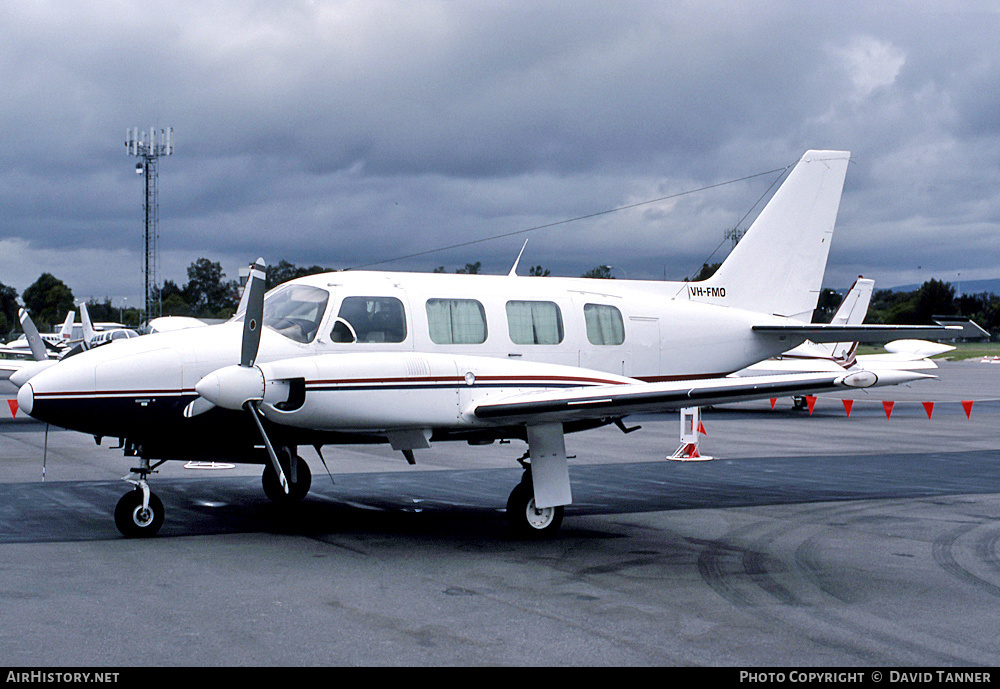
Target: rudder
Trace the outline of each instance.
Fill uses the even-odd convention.
[[[706,280],[690,284],[689,295],[692,300],[789,317],[809,322],[818,301],[850,156],[846,151],[810,151],[802,156],[783,183],[715,274]]]

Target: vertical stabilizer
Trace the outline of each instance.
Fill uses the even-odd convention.
[[[851,287],[831,321],[831,324],[842,325],[858,325],[862,324],[867,314],[874,286],[874,280],[859,277]],[[858,342],[844,342],[822,345],[828,348],[832,357],[837,360],[847,360],[853,357],[857,349]]]
[[[87,349],[91,347],[95,344],[93,341],[96,337],[97,334],[94,328],[85,302],[80,303],[81,318],[83,330],[83,340],[84,348]]]
[[[716,273],[705,281],[690,283],[688,292],[692,300],[789,317],[809,322],[818,301],[850,156],[848,151],[811,151],[806,152]]]
[[[60,340],[64,343],[68,343],[71,341],[75,315],[74,311],[70,310],[65,319],[60,331]]]

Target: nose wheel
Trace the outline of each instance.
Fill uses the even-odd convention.
[[[152,537],[157,533],[164,521],[164,509],[161,500],[150,490],[147,478],[165,460],[161,460],[152,466],[147,457],[140,457],[140,466],[133,468],[131,476],[124,477],[125,481],[133,485],[134,489],[120,499],[115,510],[115,523],[121,533],[127,538]]]
[[[122,497],[115,508],[115,523],[122,534],[127,538],[137,538],[154,536],[162,525],[164,518],[164,509],[161,501],[155,494],[151,493],[144,479],[138,481],[135,489]]]

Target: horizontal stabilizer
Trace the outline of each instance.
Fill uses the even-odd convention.
[[[972,339],[989,339],[990,333],[969,318],[957,316],[933,316],[932,319],[941,326],[949,326],[961,329],[961,332],[951,333],[949,337]]]
[[[770,325],[752,325],[752,331],[768,336],[805,339],[815,342],[885,342],[904,337],[910,339],[932,339],[957,337],[956,331],[962,331],[960,326],[877,325],[793,324]]]

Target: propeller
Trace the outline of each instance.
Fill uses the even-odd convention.
[[[28,344],[33,357],[36,361],[44,361],[49,358],[43,343],[43,339],[26,310],[22,308],[19,311],[19,319]]]
[[[264,428],[259,407],[264,398],[265,384],[263,373],[255,365],[261,337],[266,274],[265,262],[259,257],[252,267],[245,290],[246,310],[244,316],[240,363],[213,371],[200,380],[195,388],[199,396],[185,408],[184,415],[189,418],[217,406],[234,410],[244,409],[249,414],[258,430],[283,491],[289,494],[289,485],[272,444]]]
[[[19,319],[33,358],[32,362],[25,362],[21,368],[13,372],[9,378],[10,383],[19,388],[32,377],[47,368],[55,364],[59,360],[50,358],[44,345],[50,345],[40,335],[35,325],[26,310],[22,308],[19,312]]]

